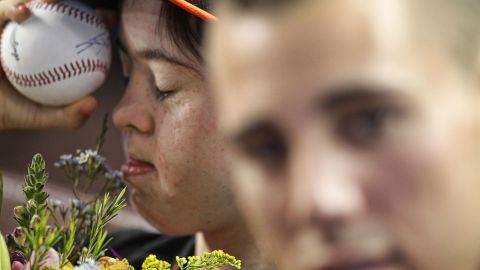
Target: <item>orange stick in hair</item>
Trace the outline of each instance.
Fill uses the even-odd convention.
[[[215,16],[204,10],[192,4],[185,0],[168,0],[172,3],[183,9],[191,14],[200,18],[204,20],[212,22],[218,20]]]

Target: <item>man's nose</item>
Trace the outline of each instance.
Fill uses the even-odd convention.
[[[292,166],[289,179],[289,189],[286,216],[289,223],[295,224],[303,226],[307,223],[317,223],[318,225],[344,222],[353,219],[362,213],[365,209],[365,197],[360,180],[356,178],[356,166],[354,165],[353,158],[344,153],[337,153],[330,151],[316,151],[312,150],[306,150],[292,161]]]

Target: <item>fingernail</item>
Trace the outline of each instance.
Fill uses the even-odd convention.
[[[28,8],[26,4],[24,3],[20,3],[16,5],[17,10],[21,12],[26,12],[24,11],[28,10]]]
[[[17,261],[14,261],[12,264],[11,269],[14,270],[23,270],[25,269],[25,265],[24,265],[21,263]]]

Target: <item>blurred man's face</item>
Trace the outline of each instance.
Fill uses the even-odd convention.
[[[228,137],[235,161],[235,180],[242,208],[262,240],[267,240],[284,269],[372,270],[388,269],[457,270],[478,269],[480,260],[480,227],[479,126],[480,90],[471,73],[464,71],[447,51],[435,42],[415,36],[405,16],[404,0],[378,1],[311,1],[284,14],[266,15],[261,13],[246,15],[225,10],[221,21],[215,25],[212,38],[213,74],[223,130]]]

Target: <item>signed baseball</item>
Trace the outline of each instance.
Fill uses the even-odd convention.
[[[67,105],[88,95],[101,86],[105,80],[110,66],[111,56],[111,45],[108,30],[100,18],[96,16],[94,10],[76,1],[66,0],[51,4],[36,0],[27,3],[32,16],[22,23],[9,22],[1,37],[1,63],[7,77],[13,86],[26,97],[41,104],[53,106]]]

